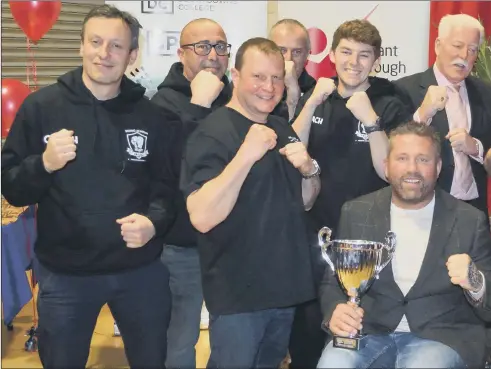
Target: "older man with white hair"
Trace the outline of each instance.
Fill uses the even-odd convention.
[[[465,201],[487,213],[487,178],[483,163],[483,157],[491,146],[491,85],[470,75],[478,55],[479,49],[484,40],[484,28],[477,19],[465,14],[443,16],[439,25],[438,36],[435,42],[436,61],[434,65],[424,72],[402,78],[396,82],[407,94],[414,111],[414,120],[433,126],[442,138],[442,167],[438,182],[439,186],[457,198]]]

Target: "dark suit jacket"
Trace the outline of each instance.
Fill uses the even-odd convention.
[[[468,77],[465,81],[471,109],[471,128],[470,135],[475,138],[480,140],[483,145],[485,156],[491,145],[491,86],[483,81],[473,77]],[[432,120],[431,124],[440,135],[442,142],[442,169],[439,177],[438,184],[441,188],[450,193],[454,172],[454,160],[450,142],[444,139],[449,130],[449,126],[445,109],[436,113]],[[405,77],[395,82],[396,86],[398,86],[406,96],[407,102],[413,111],[413,114],[417,110],[423,101],[426,93],[429,86],[433,85],[438,86],[433,70],[433,66],[424,72]],[[473,173],[479,193],[479,198],[474,204],[480,209],[487,213],[487,174],[483,166],[472,158],[470,158]]]
[[[369,334],[385,334],[394,332],[405,313],[412,333],[420,337],[441,342],[456,350],[469,367],[483,367],[485,358],[485,321],[491,320],[491,239],[485,214],[466,203],[437,188],[433,221],[427,250],[417,280],[405,297],[394,280],[391,262],[384,268],[365,296],[361,296],[361,305],[365,312],[363,322],[363,332]],[[348,202],[343,206],[339,230],[338,239],[360,239],[383,242],[390,227],[391,188],[387,187],[381,190]],[[469,255],[486,277],[486,294],[481,305],[473,306],[467,299],[463,289],[451,283],[445,263],[451,255],[465,253]],[[325,321],[329,321],[337,304],[346,302],[347,298],[341,290],[329,267],[327,269],[321,287],[321,303]]]

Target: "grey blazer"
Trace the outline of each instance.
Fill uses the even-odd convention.
[[[360,301],[364,311],[363,332],[369,334],[386,334],[394,331],[405,313],[412,333],[420,337],[441,342],[456,350],[469,367],[483,367],[485,360],[485,321],[491,321],[491,237],[487,223],[488,219],[484,213],[437,188],[435,192],[435,209],[428,247],[417,280],[405,297],[393,278],[392,264],[390,262]],[[348,202],[343,206],[338,235],[338,239],[360,239],[383,242],[390,227],[391,186]],[[486,293],[481,303],[476,305],[469,302],[462,288],[451,283],[445,263],[452,254],[467,253],[486,276]],[[330,268],[327,268],[320,290],[322,309],[325,323],[329,321],[337,304],[346,302],[347,300]]]

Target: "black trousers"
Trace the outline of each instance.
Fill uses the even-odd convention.
[[[37,263],[36,270],[39,282],[38,308],[39,318],[38,334],[39,355],[44,368],[57,369],[85,368],[88,358],[91,340],[99,313],[104,304],[108,304],[121,333],[127,358],[131,368],[165,368],[167,341],[167,331],[170,315],[170,303],[169,274],[166,267],[159,259],[149,265],[119,274],[88,276],[75,276],[53,273]]]

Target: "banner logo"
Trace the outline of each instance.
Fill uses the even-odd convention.
[[[144,13],[151,13],[170,14],[174,14],[174,1],[141,1],[141,12]]]

